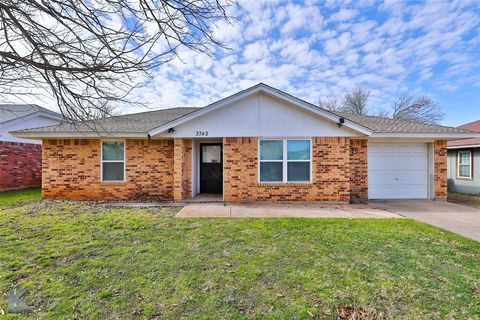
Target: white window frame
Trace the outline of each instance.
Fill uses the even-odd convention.
[[[124,140],[101,140],[100,147],[100,181],[102,182],[115,183],[119,183],[126,182],[126,141]],[[104,142],[108,143],[109,142],[122,142],[124,146],[124,157],[123,161],[117,160],[103,160],[103,144]],[[123,163],[123,180],[104,180],[103,177],[103,163]]]
[[[258,138],[258,166],[257,171],[258,179],[258,183],[265,184],[274,184],[278,183],[287,184],[312,183],[312,163],[313,159],[312,146],[312,138]],[[309,141],[310,149],[310,160],[288,160],[288,141],[293,141],[295,140],[301,140],[299,141],[307,140]],[[282,181],[261,181],[260,172],[260,167],[262,162],[278,162],[282,163]],[[262,160],[260,155],[261,151],[260,149],[261,141],[282,141],[282,160]],[[288,162],[309,162],[309,180],[301,181],[288,181]]]
[[[470,150],[460,150],[458,151],[457,152],[457,178],[462,179],[472,179],[473,177],[473,168],[472,163],[473,165],[472,151]],[[468,154],[469,156],[469,165],[468,163],[469,169],[469,175],[467,176],[461,176],[460,173],[460,165],[461,167],[460,160],[460,156],[463,152],[463,154]],[[462,164],[462,166],[467,166],[464,164]]]

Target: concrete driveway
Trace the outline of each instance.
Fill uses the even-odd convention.
[[[396,214],[423,222],[461,235],[475,240],[480,241],[480,209],[477,209],[453,203],[441,201],[379,201],[377,202],[371,202],[369,206],[374,206],[378,208],[382,208]]]

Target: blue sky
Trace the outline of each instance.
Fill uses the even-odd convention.
[[[349,89],[360,87],[371,90],[369,105],[373,112],[383,109],[388,110],[398,96],[406,94],[412,96],[429,95],[435,97],[446,115],[443,124],[454,126],[480,119],[480,0],[435,1],[367,0],[306,0],[302,1],[284,0],[238,0],[237,4],[230,7],[227,12],[236,19],[231,24],[222,21],[214,26],[214,36],[231,49],[217,48],[212,59],[206,55],[186,49],[179,50],[179,57],[155,70],[155,78],[146,86],[135,91],[133,99],[146,102],[148,110],[180,106],[203,106],[260,82],[264,82],[315,104],[323,97],[340,97]],[[142,107],[129,105],[123,108],[122,113],[145,111]],[[55,106],[54,101],[33,101],[28,101],[46,106]],[[159,53],[165,48],[163,44],[158,44]],[[113,19],[112,23],[121,25],[121,20]]]
[[[137,92],[138,96],[151,103],[150,108],[159,108],[177,106],[201,106],[259,82],[264,82],[316,104],[321,97],[342,95],[345,91],[355,87],[371,89],[370,105],[373,110],[389,108],[396,97],[402,94],[419,95],[430,95],[436,98],[446,115],[443,123],[454,126],[480,118],[480,1],[373,1],[369,0],[351,1],[283,1],[243,0],[229,9],[229,13],[237,19],[233,24],[221,23],[216,26],[214,34],[232,50],[217,49],[214,61],[204,55],[185,50],[180,52],[181,58],[161,67],[157,72],[157,77],[149,86]]]

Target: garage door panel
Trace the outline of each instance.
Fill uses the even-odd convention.
[[[427,195],[426,191],[423,185],[411,186],[384,185],[380,186],[372,186],[371,193],[381,195],[373,199],[426,199]]]
[[[372,180],[372,185],[383,185],[392,184],[401,185],[405,184],[410,185],[421,185],[425,186],[427,181],[423,174],[425,172],[409,172],[407,173],[399,171],[397,172],[390,172],[386,173],[380,172],[372,172],[371,176]]]
[[[398,159],[398,163],[397,164],[402,170],[415,171],[419,171],[423,173],[428,169],[428,165],[426,160],[425,157],[421,157],[414,156],[410,157],[403,157]]]
[[[369,165],[372,169],[369,170],[373,172],[378,171],[392,171],[396,168],[401,168],[402,171],[408,170],[425,172],[428,167],[428,165],[424,157],[400,157],[398,158],[381,156],[383,157],[375,156],[369,158]]]
[[[424,199],[428,197],[428,181],[427,177],[428,171],[428,148],[426,143],[369,143],[368,150],[368,167],[369,199]]]

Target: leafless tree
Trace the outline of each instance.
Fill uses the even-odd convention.
[[[390,118],[391,114],[389,110],[385,108],[381,108],[376,111],[376,112],[372,114],[374,116],[388,118]]]
[[[0,0],[0,99],[7,100],[13,96],[42,94],[53,95],[62,114],[72,120],[85,120],[111,113],[110,104],[139,102],[131,99],[130,91],[150,80],[156,67],[178,56],[180,48],[187,48],[213,56],[214,49],[225,46],[213,37],[213,27],[217,21],[231,21],[225,10],[231,4],[230,0],[75,0]]]
[[[436,101],[432,98],[427,96],[422,96],[415,99],[411,97],[407,96],[402,96],[395,102],[392,108],[393,110],[392,117],[395,119],[401,119],[410,121],[434,124],[439,123],[444,117],[444,115]]]
[[[341,111],[342,107],[341,103],[340,102],[337,98],[333,97],[324,97],[326,98],[321,98],[319,101],[319,107],[330,111]]]
[[[342,111],[353,114],[363,115],[367,115],[369,110],[368,109],[367,102],[371,91],[360,88],[355,88],[346,93],[343,100],[342,107]]]

